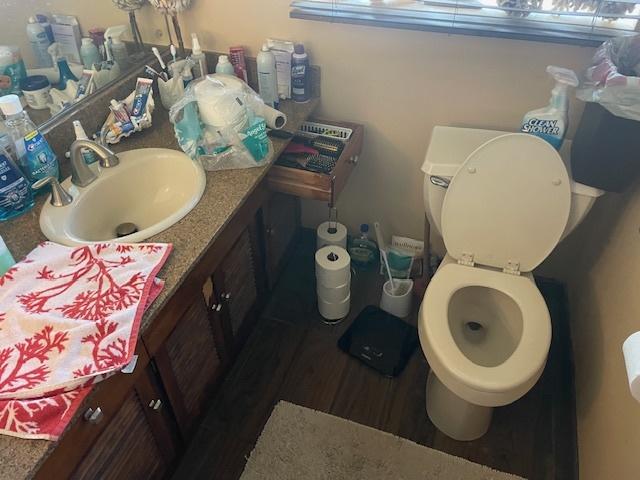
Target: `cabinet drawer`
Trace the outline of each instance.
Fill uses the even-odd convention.
[[[335,167],[330,174],[323,174],[274,164],[270,169],[267,178],[268,186],[272,190],[293,195],[300,197],[329,202],[332,198],[332,183],[334,188],[333,197],[336,198],[343,189],[353,169],[357,165],[362,148],[364,133],[364,126],[355,123],[327,120],[316,120],[319,122],[352,129],[352,134],[337,162]]]

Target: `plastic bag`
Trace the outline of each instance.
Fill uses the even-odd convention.
[[[179,144],[183,151],[193,159],[199,159],[206,170],[215,170],[249,168],[263,165],[266,157],[271,149],[271,143],[266,134],[265,122],[277,121],[280,128],[286,121],[286,117],[276,110],[270,109],[250,87],[235,77],[226,75],[214,74],[191,82],[185,90],[184,96],[171,107],[169,114]]]
[[[591,66],[585,71],[579,87],[576,92],[576,96],[583,101],[599,103],[613,114],[619,117],[640,121],[640,35],[617,37],[606,41],[598,49],[593,57]]]

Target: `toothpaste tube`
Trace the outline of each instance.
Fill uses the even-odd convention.
[[[109,107],[113,114],[116,120],[123,123],[130,123],[131,119],[123,102],[119,102],[114,99],[111,99]]]
[[[83,70],[82,75],[78,83],[76,95],[74,100],[78,100],[87,94],[91,93],[90,90],[92,86],[92,82],[94,73],[93,70],[87,70]]]
[[[141,77],[137,79],[135,94],[133,101],[131,113],[133,117],[141,117],[144,113],[147,102],[152,86],[153,81],[150,79]]]
[[[117,121],[109,126],[110,130],[116,138],[122,134],[127,133],[135,129],[134,125],[130,122],[124,123]]]

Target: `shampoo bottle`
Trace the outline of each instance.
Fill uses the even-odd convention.
[[[31,209],[34,204],[33,196],[30,183],[24,176],[9,154],[4,148],[0,147],[0,221],[4,221],[22,214]],[[0,274],[4,273],[0,269]],[[0,238],[0,245],[2,241]]]
[[[31,183],[50,176],[59,178],[59,170],[57,158],[46,140],[36,127],[22,107],[19,97],[15,95],[7,95],[0,98],[0,108],[6,119],[5,123],[7,130],[14,142],[16,155],[19,165]],[[47,189],[40,189],[41,193]]]
[[[552,91],[550,100],[548,106],[528,112],[524,117],[522,122],[521,131],[535,135],[545,140],[554,147],[559,150],[562,144],[568,125],[568,109],[569,105],[568,96],[568,88],[571,86],[576,87],[578,84],[578,79],[575,73],[571,70],[554,66],[548,66],[547,71],[553,78],[556,83]]]
[[[265,43],[257,56],[257,67],[258,77],[259,93],[266,105],[277,109],[279,99],[278,95],[277,84],[276,63],[274,54],[269,49]]]

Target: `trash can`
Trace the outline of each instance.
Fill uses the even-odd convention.
[[[575,135],[571,148],[571,165],[573,179],[577,182],[611,192],[622,192],[634,182],[640,175],[640,121],[623,118],[614,115],[598,103],[588,102],[586,106]]]

